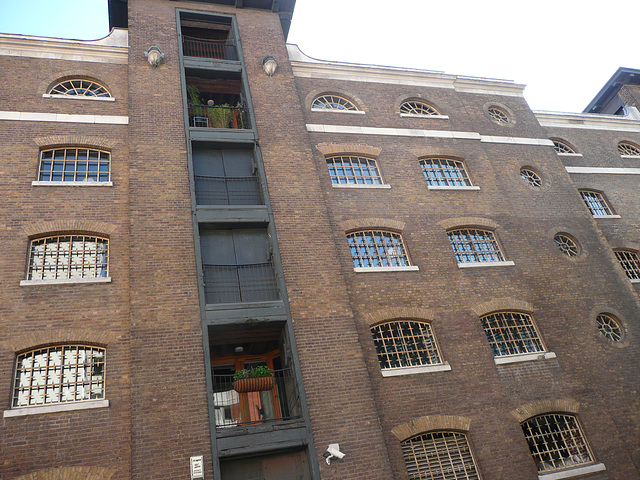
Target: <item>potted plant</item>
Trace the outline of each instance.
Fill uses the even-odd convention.
[[[266,366],[257,366],[248,369],[244,369],[236,371],[233,378],[233,389],[239,393],[244,393],[269,390],[273,389],[275,385],[275,380],[272,370]]]

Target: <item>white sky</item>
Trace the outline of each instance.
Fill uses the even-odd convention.
[[[581,112],[619,67],[639,68],[637,22],[640,17],[640,0],[535,0],[297,0],[289,38],[289,43],[296,43],[305,54],[318,59],[425,69],[460,75],[508,79],[527,85],[524,96],[534,110]],[[82,39],[96,39],[108,34],[107,0],[0,0],[0,32]]]

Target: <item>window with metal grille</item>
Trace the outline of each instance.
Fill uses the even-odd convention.
[[[587,190],[580,190],[580,194],[584,202],[589,210],[593,216],[606,216],[613,215],[613,213],[604,195],[599,192],[595,191]]]
[[[426,116],[442,115],[435,108],[425,102],[418,100],[410,100],[403,102],[400,106],[400,113],[403,114]]]
[[[450,242],[458,263],[473,263],[496,262],[501,262],[505,260],[498,243],[492,231],[469,228],[449,231],[448,235]]]
[[[41,150],[38,177],[38,181],[57,182],[110,182],[110,153],[106,151],[84,148],[61,148]]]
[[[328,158],[326,160],[329,171],[332,184],[375,185],[383,184],[376,160],[368,158],[353,156],[337,156]]]
[[[629,250],[615,250],[614,252],[619,262],[629,279],[634,280],[640,280],[640,256],[637,251]]]
[[[448,187],[467,186],[472,185],[463,162],[455,160],[443,158],[430,158],[420,160],[422,171],[429,186],[444,186]]]
[[[509,116],[505,110],[496,106],[492,106],[487,109],[488,116],[495,122],[499,124],[505,124],[509,123]]]
[[[74,402],[105,398],[105,360],[106,352],[104,348],[82,345],[60,345],[42,348],[23,353],[17,356],[13,390],[12,407],[21,407],[68,402]]]
[[[402,442],[402,449],[409,480],[476,480],[480,479],[472,453],[465,434],[456,432],[444,431],[436,431],[418,435]]]
[[[623,156],[627,156],[640,157],[640,147],[632,143],[628,142],[620,142],[618,145],[618,149],[619,153]]]
[[[372,327],[371,331],[381,369],[386,369],[441,364],[442,361],[434,335],[430,324],[425,322],[409,321],[404,320],[385,323]]]
[[[46,280],[92,278],[107,277],[109,268],[109,239],[93,236],[75,235],[64,235],[39,238],[31,240],[29,250],[29,258],[27,280]]]
[[[497,312],[481,317],[481,323],[494,356],[498,357],[514,355],[519,355],[545,351],[544,347],[532,318],[530,315],[518,312]]]
[[[317,96],[314,100],[311,107],[314,110],[329,110],[352,111],[359,111],[359,109],[349,100],[341,96],[328,94]]]
[[[622,340],[624,336],[624,331],[619,322],[614,316],[608,314],[602,313],[596,317],[596,322],[599,332],[606,338],[614,342],[618,342]]]
[[[537,465],[539,473],[563,469],[593,462],[593,458],[577,419],[574,415],[559,413],[551,413],[537,416],[527,420],[521,424],[526,439],[532,456]]]
[[[102,85],[94,81],[86,79],[68,79],[56,84],[47,92],[52,95],[77,96],[110,98],[112,96],[107,89]]]
[[[561,140],[553,139],[552,141],[554,146],[554,150],[559,154],[575,154],[577,153],[573,147],[568,144],[568,143]]]
[[[365,230],[353,232],[347,235],[349,245],[354,265],[355,268],[362,267],[366,268],[379,267],[390,267],[409,266],[410,262],[401,235],[397,233],[385,231]]]

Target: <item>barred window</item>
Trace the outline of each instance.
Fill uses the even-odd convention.
[[[580,190],[580,194],[583,200],[590,212],[594,216],[601,216],[614,215],[604,195],[599,192],[595,191],[587,190]]]
[[[619,262],[629,279],[634,280],[640,280],[640,256],[637,251],[631,250],[615,250],[614,252]]]
[[[509,116],[505,110],[496,106],[492,106],[487,109],[488,116],[494,121],[499,124],[509,124]]]
[[[388,267],[409,266],[410,262],[401,235],[397,233],[385,231],[379,231],[365,230],[351,233],[347,235],[354,267],[362,267],[366,268],[379,267]]]
[[[74,402],[105,398],[105,360],[106,352],[104,348],[82,345],[61,345],[42,348],[17,355],[12,402],[12,407],[21,407],[68,402]]]
[[[368,158],[353,156],[337,156],[328,158],[326,160],[330,175],[332,184],[340,184],[379,185],[383,183],[377,164],[376,160]]]
[[[577,153],[574,148],[564,141],[555,139],[552,139],[553,144],[554,146],[554,150],[559,154],[575,154]]]
[[[109,239],[92,236],[76,235],[63,235],[39,238],[31,240],[29,249],[28,280],[45,280],[90,278],[107,277],[109,264]]]
[[[640,148],[638,145],[628,142],[620,142],[618,145],[618,149],[619,153],[623,156],[627,156],[640,157]]]
[[[425,322],[409,321],[404,320],[385,323],[372,327],[371,331],[381,369],[387,369],[428,365],[441,364],[442,360],[439,353],[437,344],[430,324]]]
[[[86,79],[68,79],[53,86],[48,93],[52,95],[77,96],[110,98],[112,96],[105,87],[97,82]]]
[[[505,260],[498,243],[491,231],[469,228],[449,231],[448,235],[450,242],[458,263],[472,263],[495,262],[501,262]]]
[[[417,100],[411,100],[403,102],[400,106],[400,113],[405,114],[425,116],[436,116],[441,114],[435,108],[423,101]]]
[[[599,332],[606,338],[614,342],[618,342],[622,340],[624,336],[624,331],[619,322],[616,318],[609,314],[601,313],[596,318],[596,322]]]
[[[106,182],[110,181],[110,153],[106,151],[84,148],[63,148],[41,150],[38,177],[38,181],[75,182],[87,181],[92,182]]]
[[[551,413],[537,416],[527,420],[521,424],[526,439],[532,456],[537,465],[538,472],[547,472],[576,466],[593,462],[593,458],[576,417],[572,415],[560,413]]]
[[[409,480],[480,480],[476,465],[465,434],[451,431],[437,431],[418,435],[402,442],[402,449]]]
[[[545,351],[545,350],[535,325],[531,316],[525,313],[513,312],[498,312],[481,317],[481,323],[495,357],[514,355],[518,355]]]
[[[570,237],[564,234],[555,234],[554,239],[556,245],[562,253],[570,257],[576,257],[579,252],[578,246],[574,240]]]
[[[420,160],[422,171],[429,186],[445,186],[449,187],[462,186],[470,186],[472,185],[463,162],[455,160],[443,158],[429,158]]]
[[[359,109],[349,100],[341,96],[328,94],[317,96],[314,100],[311,107],[314,110],[330,110],[353,111],[359,111]]]

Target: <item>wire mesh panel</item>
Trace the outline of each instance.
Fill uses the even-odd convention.
[[[441,364],[442,362],[433,332],[430,324],[425,322],[405,321],[396,321],[382,324],[372,327],[371,331],[381,369]]]
[[[553,413],[540,415],[525,421],[521,425],[531,453],[539,471],[543,472],[557,470],[592,462],[593,459],[576,417],[568,414]]]
[[[40,157],[38,181],[53,181],[76,182],[82,181],[105,182],[110,181],[110,153],[106,151],[82,148],[62,148],[58,149],[42,150]]]
[[[406,266],[410,265],[407,253],[405,249],[401,235],[396,233],[381,231],[359,231],[347,235],[349,245],[355,268],[362,267],[366,268],[375,267],[385,267]]]
[[[476,480],[480,478],[466,437],[463,433],[443,431],[441,432],[431,432],[419,435],[402,442],[402,449],[409,480]]]
[[[80,345],[66,345],[49,347],[28,352],[18,355],[16,363],[12,407],[18,407],[87,400],[104,398],[104,383],[105,349],[96,347]]]
[[[637,251],[627,250],[617,250],[613,253],[615,253],[616,257],[620,263],[626,274],[631,280],[640,280],[640,256]]]
[[[88,278],[107,277],[109,256],[108,239],[88,236],[71,235],[69,236],[57,236],[35,239],[30,242],[28,280],[43,280]]]
[[[504,258],[493,232],[484,230],[474,229],[462,229],[447,232],[450,242],[458,263],[502,262]]]
[[[582,198],[589,210],[592,215],[597,216],[612,215],[612,212],[606,200],[602,194],[598,192],[594,191],[585,190],[581,190],[580,194]]]
[[[204,265],[206,304],[220,303],[255,302],[262,301],[279,300],[279,293],[274,270],[271,263],[261,263],[263,264],[240,265]]]
[[[207,40],[183,35],[183,54],[186,56],[227,60],[236,61],[238,60],[235,45],[225,41]]]
[[[463,162],[449,159],[433,158],[420,160],[422,171],[429,186],[471,186],[472,184],[467,173]]]
[[[544,347],[531,317],[527,314],[515,312],[499,312],[481,317],[481,323],[495,357],[513,355],[517,355],[545,351]]]
[[[200,175],[196,175],[195,180],[196,200],[198,205],[263,205],[264,203],[259,183],[255,176],[245,177],[220,177]]]
[[[377,164],[376,160],[367,158],[351,156],[338,156],[329,158],[326,160],[329,171],[332,184],[343,184],[378,185],[383,183]]]

